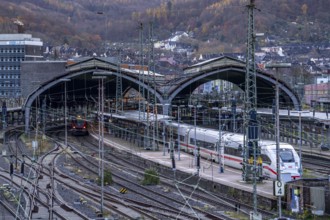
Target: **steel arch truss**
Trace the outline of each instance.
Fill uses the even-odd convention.
[[[43,83],[35,90],[28,96],[23,106],[25,113],[25,131],[28,132],[29,130],[29,124],[31,109],[34,103],[38,97],[43,96],[48,96],[47,91],[57,88],[57,93],[61,92],[60,84],[63,84],[63,79],[68,79],[71,81],[67,82],[68,87],[67,91],[71,91],[74,89],[73,82],[81,86],[81,81],[86,80],[87,75],[87,80],[90,84],[92,82],[94,90],[93,94],[97,94],[97,80],[93,79],[93,75],[100,74],[106,76],[108,80],[104,80],[109,83],[112,82],[111,86],[107,86],[116,91],[112,88],[116,87],[115,78],[118,77],[122,77],[123,83],[126,85],[123,88],[123,94],[132,88],[138,91],[139,86],[143,88],[151,94],[155,94],[156,98],[159,102],[163,103],[163,98],[160,92],[147,84],[145,84],[139,80],[139,77],[136,72],[129,71],[125,73],[122,69],[120,74],[118,73],[118,69],[115,65],[111,68],[109,68],[109,64],[106,68],[101,68],[98,65],[97,68],[94,66],[87,68],[84,66],[85,68],[68,72],[55,79]]]
[[[234,64],[235,59],[229,58],[232,62],[228,65],[216,65],[217,59],[188,69],[188,73],[192,76],[186,77],[184,81],[178,83],[176,87],[171,90],[168,97],[169,103],[173,102],[178,97],[185,97],[192,92],[199,86],[210,81],[219,79],[231,82],[239,87],[243,91],[245,91],[245,65],[242,65],[242,61],[235,61],[238,63]],[[256,73],[257,87],[257,107],[268,107],[272,106],[273,99],[275,98],[275,91],[276,79],[274,75],[258,69]],[[299,109],[300,101],[297,94],[283,81],[279,79],[279,87],[282,92],[280,94],[280,103],[283,103],[281,107],[292,107],[295,109]],[[224,59],[223,57],[218,59]]]

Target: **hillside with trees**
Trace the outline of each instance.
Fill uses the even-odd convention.
[[[163,39],[170,36],[174,31],[185,31],[191,34],[197,42],[197,48],[202,51],[233,52],[244,50],[246,38],[247,14],[246,5],[249,0],[121,0],[0,0],[0,33],[17,33],[17,26],[13,23],[14,19],[19,19],[24,25],[25,32],[40,38],[48,45],[61,45],[65,43],[74,47],[87,48],[91,49],[100,47],[103,41],[116,42],[139,42],[138,28],[141,22],[146,27],[152,22],[154,35],[156,39]],[[264,33],[268,36],[281,37],[281,43],[294,42],[330,42],[330,5],[328,0],[256,0],[255,23],[256,31]],[[148,28],[144,28],[144,40],[148,35]]]

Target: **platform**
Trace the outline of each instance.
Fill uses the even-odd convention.
[[[205,160],[201,160],[201,167],[199,172],[199,176],[203,178],[229,186],[243,190],[253,192],[253,184],[242,181],[242,173],[240,170],[232,168],[225,166],[223,174],[220,171],[219,164],[210,162]],[[178,158],[178,152],[175,152],[175,157],[176,169],[187,173],[196,174],[198,170],[194,164],[194,158],[192,155],[182,152],[180,154],[180,161]],[[172,167],[171,159],[170,158],[170,154],[166,152],[164,157],[162,152],[143,151],[139,153],[141,157],[158,162],[160,164],[170,167]],[[269,198],[273,198],[273,180],[265,180],[261,183],[257,183],[257,190],[258,194]]]
[[[205,179],[242,190],[247,191],[253,193],[253,184],[242,181],[242,173],[240,170],[232,168],[225,166],[223,174],[219,172],[220,170],[219,165],[220,164],[204,160],[201,160],[201,167],[199,171],[199,176]],[[104,135],[104,143],[111,145],[117,148],[124,149],[148,160],[151,160],[158,163],[168,167],[172,167],[172,163],[170,158],[170,154],[167,150],[163,152],[162,145],[159,151],[152,151],[146,150],[136,147],[132,147],[132,143],[109,135]],[[180,161],[179,158],[178,152],[175,152],[175,157],[176,169],[193,175],[197,173],[197,169],[195,165],[193,155],[188,154],[184,152],[180,152]],[[257,184],[257,191],[258,195],[272,199],[276,199],[273,195],[273,180],[264,180],[263,182]],[[98,139],[98,135],[91,134],[94,138]]]

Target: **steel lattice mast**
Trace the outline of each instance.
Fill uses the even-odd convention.
[[[120,110],[122,113],[123,109],[123,101],[122,86],[122,82],[121,65],[121,49],[119,49],[118,52],[118,63],[117,61],[118,69],[118,76],[116,78],[116,112],[117,114]],[[109,109],[110,111],[111,113],[111,109]]]
[[[140,23],[139,29],[140,41],[140,58],[139,77],[139,82],[145,83],[144,82],[144,68],[143,70],[144,63],[143,58],[144,60],[143,47],[143,23]],[[139,85],[139,120],[141,120],[141,112],[142,114],[142,120],[145,120],[145,100],[144,102],[145,95],[145,91],[144,87],[140,84]]]
[[[255,0],[250,0],[250,4],[247,5],[248,11],[247,51],[246,64],[245,94],[245,122],[246,132],[244,152],[243,165],[243,181],[261,180],[262,172],[262,166],[260,156],[260,148],[258,145],[258,140],[259,138],[258,133],[257,110],[257,93],[256,76],[255,53],[255,42],[256,36],[254,30],[254,18]]]
[[[244,148],[243,155],[244,153],[243,161],[242,172],[243,181],[248,182],[253,181],[253,204],[254,208],[253,215],[252,219],[261,219],[257,211],[257,180],[258,182],[262,181],[262,161],[260,157],[261,151],[258,145],[259,134],[259,128],[257,120],[257,93],[256,76],[255,53],[255,45],[256,37],[254,29],[254,20],[255,0],[250,0],[250,4],[248,6],[247,4],[248,12],[247,51],[246,64],[245,96],[245,127],[246,131],[245,136]]]

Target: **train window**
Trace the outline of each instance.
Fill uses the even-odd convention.
[[[270,165],[271,164],[271,160],[270,159],[267,155],[263,154],[260,155],[263,163]]]
[[[214,145],[209,144],[206,148],[212,150],[214,150]]]
[[[231,148],[225,147],[224,150],[225,155],[226,154],[233,155],[233,149]]]
[[[178,145],[179,146],[177,139],[175,142],[174,140],[174,148],[177,149],[178,149]]]
[[[80,126],[84,125],[85,121],[81,119],[78,119],[73,122],[77,125]]]
[[[196,144],[197,146],[202,148],[213,149],[213,147],[212,143],[207,142],[199,140],[196,140]],[[190,144],[195,144],[195,140],[194,138],[190,138]],[[184,140],[185,139],[181,140],[184,141]]]
[[[211,143],[203,141],[197,141],[197,145],[204,148],[210,149],[212,145]]]
[[[284,162],[295,162],[295,160],[291,149],[280,149],[280,157],[283,163]]]
[[[227,146],[224,148],[224,153],[227,154],[235,156],[237,156],[241,157],[241,152],[239,150],[232,148],[231,148]]]

